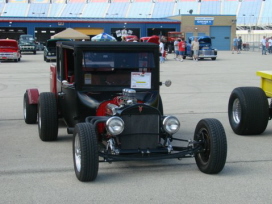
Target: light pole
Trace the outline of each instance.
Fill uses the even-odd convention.
[[[112,14],[106,13],[106,16],[111,17],[118,16],[118,13],[114,13]]]
[[[75,15],[74,16],[78,17],[83,14],[81,13],[68,13],[71,15]]]
[[[145,15],[146,18],[150,17],[152,15],[150,13],[146,14],[139,13],[140,17],[141,15]]]
[[[41,16],[39,15],[44,15],[46,13],[44,12],[38,13],[32,12],[33,16],[34,15],[36,14],[39,18]]]

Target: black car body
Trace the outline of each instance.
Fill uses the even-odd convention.
[[[48,62],[52,60],[56,60],[56,43],[59,41],[72,41],[69,39],[65,39],[57,38],[55,39],[51,39],[47,40],[46,44],[43,48],[44,52],[44,61]]]
[[[97,177],[99,162],[110,162],[132,160],[146,160],[194,157],[199,168],[202,172],[211,174],[218,173],[223,169],[226,160],[227,148],[226,136],[222,125],[217,119],[201,119],[196,127],[194,139],[190,140],[174,137],[175,133],[179,131],[180,123],[176,116],[163,115],[163,106],[160,94],[160,87],[162,83],[160,79],[159,52],[158,45],[150,43],[96,42],[57,42],[57,63],[50,66],[50,92],[39,93],[37,89],[28,89],[24,96],[24,117],[26,123],[36,123],[38,114],[38,125],[40,140],[45,141],[57,140],[58,134],[58,122],[61,118],[67,126],[68,133],[73,134],[73,151],[74,167],[77,178],[81,181],[92,181]],[[184,145],[175,146],[171,143],[174,141]],[[170,84],[169,80],[166,84]]]

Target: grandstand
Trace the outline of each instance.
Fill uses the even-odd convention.
[[[271,29],[272,25],[272,0],[0,0],[0,15],[8,17],[65,17],[88,18],[165,18],[165,17],[188,14],[199,15],[237,15],[237,28],[241,30],[251,28],[265,28]],[[191,9],[192,13],[188,13]]]

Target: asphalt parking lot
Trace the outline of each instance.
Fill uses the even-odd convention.
[[[266,130],[262,135],[244,136],[238,136],[233,133],[228,121],[227,111],[228,101],[231,91],[238,86],[259,86],[260,80],[255,71],[264,70],[271,70],[271,63],[272,55],[262,55],[256,52],[242,52],[242,54],[231,54],[231,51],[219,51],[217,61],[203,60],[196,62],[191,60],[177,61],[173,60],[173,54],[169,54],[166,62],[161,65],[161,81],[172,79],[172,87],[162,86],[161,91],[165,114],[177,116],[181,122],[181,128],[178,134],[180,138],[193,138],[194,130],[198,121],[203,118],[216,118],[222,122],[227,136],[228,146],[228,153],[226,165],[222,172],[216,175],[209,175],[201,173],[198,169],[193,158],[178,160],[169,160],[142,162],[134,162],[100,163],[98,176],[95,182],[83,183],[78,181],[74,173],[72,154],[72,135],[68,135],[65,128],[60,128],[58,141],[51,142],[43,142],[39,139],[37,125],[28,125],[23,122],[23,94],[27,88],[37,88],[42,92],[49,91],[49,69],[50,63],[43,62],[43,53],[39,52],[35,55],[24,53],[20,62],[4,62],[0,63],[0,166],[0,203],[18,203],[22,204],[37,203],[100,203],[194,203],[214,203],[227,204],[272,203],[271,189],[272,179],[271,171],[272,167],[272,125],[270,121]]]

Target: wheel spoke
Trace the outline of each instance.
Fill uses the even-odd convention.
[[[80,172],[81,170],[81,153],[80,142],[78,134],[77,134],[75,138],[75,148],[74,146],[75,150],[75,160],[77,171]]]
[[[236,98],[233,103],[232,113],[233,117],[233,121],[234,120],[236,124],[239,124],[241,119],[241,105],[239,99]]]

